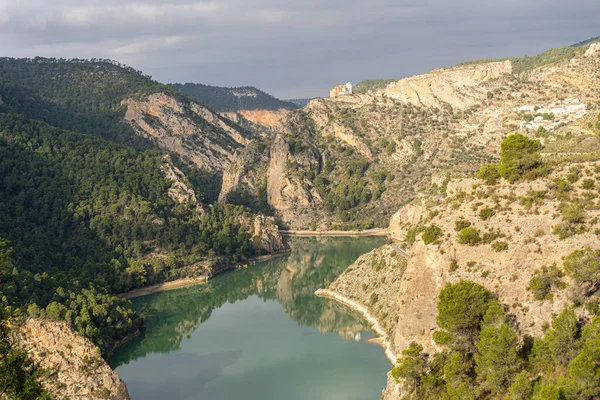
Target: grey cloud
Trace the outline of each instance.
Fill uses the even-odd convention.
[[[174,0],[131,1],[127,0],[26,0],[16,1],[0,0],[0,54],[8,56],[105,57],[128,63],[164,82],[191,81],[220,85],[255,85],[281,97],[297,97],[325,95],[330,85],[349,80],[406,76],[474,58],[531,54],[599,35],[600,2],[596,0],[575,0],[568,2],[557,0],[322,0]]]

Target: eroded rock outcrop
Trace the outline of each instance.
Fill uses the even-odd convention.
[[[504,61],[456,67],[452,68],[435,70],[428,73],[407,78],[389,84],[383,91],[383,95],[416,105],[439,108],[447,105],[462,110],[484,101],[488,89],[481,84],[512,73],[512,62]]]
[[[28,352],[30,357],[44,369],[48,371],[40,381],[53,398],[60,399],[97,399],[126,400],[130,399],[125,383],[120,380],[118,373],[112,370],[100,356],[100,350],[85,338],[75,332],[64,322],[35,319],[30,318],[20,327],[18,336],[21,346]]]
[[[585,57],[589,57],[597,54],[600,53],[600,42],[598,42],[590,45],[590,46],[586,51],[584,55]]]
[[[405,240],[409,228],[420,223],[425,220],[428,214],[427,208],[419,202],[404,206],[393,215],[390,220],[389,229],[390,235],[399,240]]]
[[[227,167],[236,149],[244,146],[249,143],[246,132],[236,128],[234,124],[215,113],[195,103],[177,99],[164,93],[156,93],[139,99],[131,98],[126,100],[122,103],[127,106],[125,121],[131,124],[137,133],[152,140],[160,147],[171,151],[190,161],[201,169],[221,171]]]
[[[277,110],[241,110],[234,112],[225,112],[223,115],[236,122],[240,121],[240,118],[244,119],[258,125],[273,129],[281,127],[282,120],[288,115],[290,111],[285,109],[281,109]]]
[[[170,198],[174,201],[181,204],[189,204],[195,207],[198,214],[204,213],[204,210],[198,200],[194,191],[190,186],[186,176],[183,172],[173,165],[170,156],[166,155],[165,158],[165,163],[161,166],[161,170],[166,178],[172,181],[172,185],[169,189],[168,193]]]
[[[269,254],[274,254],[286,250],[287,246],[285,243],[274,218],[261,215],[255,217],[254,222],[254,227],[253,236],[260,238],[260,247]]]
[[[269,204],[277,210],[285,215],[290,210],[298,206],[309,206],[311,202],[311,194],[306,191],[300,183],[290,178],[287,173],[287,165],[291,157],[288,144],[281,135],[277,135],[273,141],[270,151],[270,159],[267,174],[267,192]]]

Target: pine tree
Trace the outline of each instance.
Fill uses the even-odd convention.
[[[475,370],[477,375],[477,379],[481,382],[481,387],[489,390],[495,394],[503,393],[511,384],[514,377],[521,368],[521,361],[518,355],[518,337],[515,332],[508,324],[504,323],[498,328],[492,325],[481,331],[479,343],[477,345],[478,352],[475,356],[476,365]]]

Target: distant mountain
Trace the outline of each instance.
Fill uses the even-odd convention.
[[[577,47],[586,46],[590,44],[600,40],[600,36],[596,37],[595,37],[579,42],[574,44],[569,47]]]
[[[314,97],[312,98],[304,98],[294,99],[290,99],[284,100],[287,102],[292,103],[301,108],[307,105],[310,101],[314,99]]]
[[[172,85],[175,89],[188,96],[194,100],[218,112],[265,109],[270,110],[285,109],[292,110],[299,107],[292,102],[282,101],[269,94],[251,86],[237,87],[221,87],[192,83],[188,83],[182,84],[176,83]]]

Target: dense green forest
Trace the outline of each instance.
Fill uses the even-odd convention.
[[[29,59],[0,58],[0,94],[4,103],[30,118],[44,121],[54,126],[72,131],[89,133],[118,142],[148,147],[144,140],[135,135],[131,127],[122,121],[126,109],[120,102],[129,97],[145,95],[160,91],[176,94],[176,91],[153,80],[140,72],[113,61],[96,59],[88,60],[74,60],[39,58]]]
[[[176,278],[178,274],[203,273],[205,269],[179,271],[181,267],[209,259],[228,258],[232,263],[258,253],[248,232],[240,223],[241,217],[249,218],[250,214],[245,207],[213,204],[203,215],[198,215],[193,206],[177,204],[168,197],[169,182],[159,168],[165,163],[164,152],[157,150],[138,150],[93,136],[62,130],[11,112],[5,103],[0,108],[0,235],[3,239],[0,246],[5,253],[12,249],[11,257],[4,257],[1,270],[0,300],[3,304],[26,309],[30,315],[44,314],[65,320],[106,350],[116,341],[137,328],[141,323],[126,303],[113,294],[156,282]]]
[[[269,110],[286,109],[291,110],[299,107],[294,103],[280,100],[254,87],[238,87],[232,88],[211,86],[202,84],[188,83],[183,84],[175,83],[172,87],[203,105],[208,107],[213,110],[220,112],[264,109]]]

